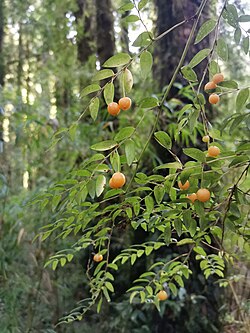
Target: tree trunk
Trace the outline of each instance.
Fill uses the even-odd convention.
[[[193,19],[191,21],[174,30],[159,41],[156,45],[154,54],[155,64],[153,70],[153,75],[155,80],[158,84],[159,89],[161,89],[169,83],[174,71],[177,66],[182,53],[191,30],[193,22]],[[190,18],[195,14],[202,0],[155,0],[155,6],[157,15],[156,26],[156,34],[158,35],[185,19]],[[201,42],[191,47],[187,56],[187,62],[193,57],[193,55],[205,47],[208,47],[210,38],[208,37]],[[197,66],[195,69],[199,78],[201,74],[204,68],[204,62],[201,66]],[[207,5],[203,13],[202,20],[208,17],[209,8]],[[177,81],[181,82],[183,80],[179,74]],[[170,97],[174,96],[174,89],[171,90]]]
[[[111,0],[95,0],[96,9],[96,13],[97,29],[96,33],[97,37],[97,54],[101,65],[109,58],[115,53],[115,48],[114,25],[114,19],[112,11],[112,7]]]
[[[87,0],[77,0],[78,10],[74,13],[76,18],[78,34],[77,35],[77,51],[78,60],[82,63],[86,63],[89,59],[95,52],[95,37],[93,24],[93,20],[94,12],[93,5]]]

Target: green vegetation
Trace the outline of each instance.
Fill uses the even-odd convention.
[[[165,332],[185,333],[198,332],[249,332],[249,273],[247,259],[250,253],[249,230],[250,160],[249,75],[247,64],[249,57],[249,16],[243,3],[198,1],[166,0],[116,1],[107,0],[27,1],[12,0],[0,2],[0,154],[0,311],[1,333],[32,332],[120,332],[124,333]]]

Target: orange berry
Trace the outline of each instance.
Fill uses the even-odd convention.
[[[224,81],[224,75],[220,73],[218,73],[214,75],[212,79],[212,81],[215,83],[213,84],[217,84],[223,81]]]
[[[120,108],[121,109],[125,111],[126,110],[130,109],[132,103],[130,98],[128,97],[124,97],[120,99],[118,103]]]
[[[211,90],[216,88],[217,86],[213,81],[211,82],[209,82],[205,85],[204,90],[206,91],[207,90]]]
[[[109,181],[109,185],[113,190],[115,188],[113,183],[113,179],[112,177]]]
[[[183,185],[181,181],[178,181],[178,185],[181,190],[187,190],[190,186],[190,182],[187,180]]]
[[[158,292],[157,295],[158,299],[161,301],[163,301],[167,299],[168,297],[168,295],[165,290],[162,290]]]
[[[220,99],[219,95],[218,95],[214,93],[210,95],[209,98],[209,103],[212,104],[217,104],[218,103]]]
[[[187,196],[187,198],[192,201],[193,204],[196,199],[197,201],[197,197],[196,193],[193,193]]]
[[[120,112],[120,105],[119,107],[118,103],[114,102],[110,103],[109,102],[107,109],[109,114],[113,116],[117,116]]]
[[[206,189],[202,188],[203,189],[199,189],[196,194],[197,196],[197,200],[201,202],[205,202],[209,200],[210,198],[210,191]]]
[[[114,173],[110,181],[110,186],[115,189],[123,187],[126,182],[126,179],[123,173],[119,172],[115,172],[117,173]]]
[[[202,141],[206,143],[208,143],[210,141],[210,137],[207,135],[206,135],[202,137]]]
[[[93,260],[96,262],[101,262],[103,259],[103,255],[97,253],[97,254],[94,255]]]
[[[220,149],[216,146],[211,146],[208,148],[208,152],[207,156],[211,157],[215,157],[219,155],[220,153]]]

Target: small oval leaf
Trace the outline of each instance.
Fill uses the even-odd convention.
[[[105,101],[107,104],[112,103],[114,98],[114,84],[111,82],[107,84],[106,85],[104,89],[104,93],[103,91]]]
[[[157,131],[159,132],[155,132],[154,135],[158,143],[164,147],[168,149],[171,149],[172,145],[172,142],[170,137],[166,132],[162,131]]]
[[[89,107],[90,113],[91,116],[94,121],[96,120],[98,114],[99,108],[99,98],[97,97],[95,97],[90,103]]]
[[[101,151],[105,151],[113,148],[118,145],[117,144],[115,141],[111,140],[107,140],[93,145],[91,147],[92,150]]]
[[[83,89],[80,95],[82,96],[80,97],[84,97],[92,93],[100,90],[102,88],[97,84],[92,84],[90,85],[89,85]]]
[[[198,52],[191,60],[188,66],[192,68],[196,66],[202,61],[210,54],[211,50],[207,48],[205,49],[204,49]]]
[[[119,53],[109,58],[103,65],[103,67],[117,67],[122,66],[126,64],[131,60],[130,56],[126,53]]]
[[[153,59],[152,54],[148,51],[143,51],[140,57],[140,62],[141,74],[144,79],[146,78],[151,71],[151,70],[153,63]]]
[[[202,40],[210,33],[213,31],[216,26],[216,21],[212,19],[211,19],[203,23],[203,24],[200,28],[198,32],[195,40],[195,44],[199,43]]]

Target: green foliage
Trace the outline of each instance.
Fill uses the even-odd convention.
[[[111,309],[122,309],[124,326],[129,331],[147,332],[150,320],[143,313],[146,308],[150,316],[157,310],[162,316],[166,308],[178,312],[192,297],[186,293],[188,283],[205,278],[208,284],[216,281],[223,285],[229,285],[225,271],[242,256],[249,255],[248,235],[249,178],[246,177],[249,169],[249,88],[234,80],[225,72],[227,80],[217,85],[216,91],[224,102],[229,94],[235,99],[233,110],[216,119],[208,118],[207,93],[201,90],[204,78],[199,78],[197,68],[203,61],[205,69],[204,76],[208,70],[211,77],[220,71],[217,55],[226,67],[229,57],[229,43],[220,32],[221,16],[206,21],[196,33],[191,29],[190,40],[197,44],[217,28],[214,44],[195,53],[189,63],[186,58],[189,42],[167,88],[158,94],[150,76],[153,66],[153,47],[158,41],[151,32],[145,31],[138,35],[132,46],[141,48],[134,56],[122,51],[110,57],[101,66],[118,70],[88,68],[86,81],[80,83],[85,87],[77,88],[78,76],[68,77],[69,73],[75,73],[76,50],[71,54],[69,44],[64,37],[65,53],[58,61],[50,78],[53,82],[53,87],[48,89],[46,77],[39,77],[44,91],[38,104],[33,107],[41,112],[34,120],[29,112],[32,105],[27,102],[22,104],[23,115],[14,114],[21,129],[21,135],[13,126],[12,131],[23,146],[23,163],[20,174],[29,169],[33,181],[39,190],[13,208],[14,196],[6,204],[6,197],[8,190],[6,177],[2,176],[0,194],[3,199],[4,223],[11,236],[14,229],[15,241],[7,237],[0,253],[11,252],[17,264],[19,252],[15,242],[20,243],[28,220],[34,221],[36,235],[31,250],[33,260],[36,247],[46,252],[38,263],[40,280],[34,287],[37,301],[44,272],[61,277],[65,271],[71,289],[80,286],[82,300],[74,307],[74,301],[67,303],[67,310],[61,307],[56,315],[61,317],[57,325],[72,323],[72,328],[94,309],[101,316]],[[229,3],[223,10],[222,17],[234,30],[234,39],[245,54],[249,53],[249,39],[239,22],[249,22],[249,15],[239,15],[237,8]],[[129,92],[133,98],[132,110],[120,112],[118,125],[105,116],[106,104],[113,102],[119,80],[123,96]],[[43,113],[55,88],[63,101],[57,105],[61,113],[62,123],[54,130],[45,127],[46,117]],[[119,13],[124,14],[131,10],[138,11],[124,16],[123,22],[141,24],[146,27],[140,12],[146,9],[150,1],[142,0],[138,4],[127,1],[120,6]],[[118,171],[126,175],[126,185],[120,189],[110,189],[108,183],[111,174]],[[186,195],[197,192],[201,188],[208,188],[212,198],[206,202],[192,201]],[[37,321],[48,318],[50,306],[47,312],[40,315],[30,311],[30,324],[21,324],[19,330],[28,330]],[[1,263],[4,272],[6,289],[11,288],[7,276],[15,274],[15,270],[7,266],[5,258]],[[32,293],[33,274],[23,283],[24,291],[18,290],[23,299],[25,293]],[[209,145],[219,146],[221,153],[216,157],[206,156]],[[163,305],[158,299],[157,293],[164,288],[170,297]],[[57,36],[52,41],[48,40],[53,56],[60,45]],[[209,135],[212,144],[198,144],[202,135]],[[111,314],[110,327],[119,328],[120,322]],[[179,180],[183,183],[190,181],[190,188],[182,191],[178,187]],[[94,253],[103,254],[104,260],[96,264],[93,260]],[[60,63],[67,63],[70,69],[67,73],[60,73]],[[200,19],[201,7],[192,20],[195,28]],[[185,83],[176,83],[175,79],[180,70]],[[146,77],[152,87],[148,90],[140,86],[142,79],[146,86]],[[161,116],[169,120],[165,129],[160,126]],[[40,76],[50,72],[54,57]],[[73,102],[65,102],[67,90],[71,92]],[[131,327],[128,313],[135,318],[135,327]],[[168,96],[173,86],[177,91],[173,99]],[[57,294],[68,284],[64,281],[58,287]],[[65,6],[60,7],[62,12],[73,13]],[[18,95],[13,93],[12,102],[17,104]],[[2,97],[7,101],[8,93],[7,88]],[[200,268],[197,279],[195,264]],[[52,17],[49,22],[55,33]],[[10,227],[13,220],[17,220],[17,225]],[[90,114],[89,119],[85,114],[86,109]],[[187,327],[187,332],[191,332],[193,328]],[[71,275],[76,275],[75,280],[71,280]],[[12,308],[12,303],[3,299]],[[63,88],[57,88],[63,81]],[[13,193],[20,188],[12,188]],[[5,324],[10,318],[4,318]],[[41,329],[37,323],[35,329]]]

